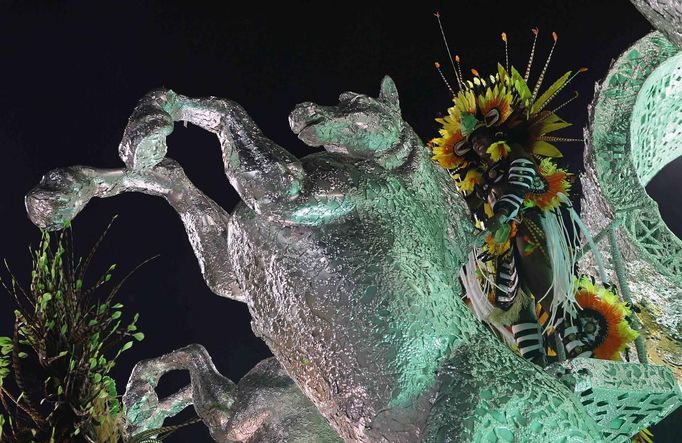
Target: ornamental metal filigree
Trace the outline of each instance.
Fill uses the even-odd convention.
[[[664,38],[660,32],[654,32],[635,43],[616,60],[604,81],[597,89],[594,101],[590,108],[590,127],[586,131],[585,174],[581,179],[583,186],[582,217],[589,229],[596,234],[615,222],[622,225],[618,231],[617,244],[625,259],[624,264],[633,298],[644,311],[642,315],[649,332],[648,349],[654,362],[670,364],[682,380],[682,253],[682,241],[671,232],[661,217],[657,203],[646,193],[645,186],[665,165],[682,155],[682,55],[677,47]],[[600,249],[612,276],[616,274],[616,261],[612,260],[613,251],[605,245]],[[592,257],[587,257],[581,266],[589,272],[597,270]]]

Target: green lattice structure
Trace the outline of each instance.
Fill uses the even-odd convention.
[[[594,235],[616,220],[623,224],[618,232],[617,244],[624,257],[625,269],[634,299],[642,304],[656,323],[655,328],[677,345],[682,338],[682,241],[672,233],[661,217],[657,203],[646,193],[645,186],[667,164],[682,155],[682,55],[679,48],[658,32],[654,32],[637,41],[615,61],[603,83],[598,87],[590,111],[591,125],[585,136],[588,142],[585,159],[587,172],[583,178],[584,192],[582,217]],[[612,260],[612,249],[605,242],[600,245],[614,282],[618,260]],[[673,350],[662,356],[664,362],[673,366],[682,364],[680,353]],[[583,266],[594,273],[594,261]]]
[[[627,364],[602,360],[578,358],[548,367],[547,371],[560,378],[563,383],[577,395],[587,412],[600,426],[604,439],[609,442],[626,442],[643,427],[652,425],[665,417],[679,405],[679,396],[676,392],[676,381],[671,372],[661,366],[638,364]]]
[[[647,185],[654,176],[666,165],[682,155],[682,106],[682,53],[678,53],[665,61],[653,71],[644,83],[638,95],[633,112],[633,116],[630,128],[631,140],[631,157],[639,179],[643,186]],[[679,239],[673,238],[673,244],[680,244]],[[682,278],[678,272],[677,277]],[[682,256],[677,258],[682,261]]]
[[[645,258],[660,272],[682,287],[682,242],[670,231],[660,215],[657,203],[645,192],[645,186],[660,169],[682,154],[682,122],[673,128],[675,120],[682,120],[682,58],[677,47],[655,32],[638,41],[616,61],[606,78],[595,102],[592,126],[592,150],[588,158],[595,172],[603,194],[615,215],[622,217],[624,229]]]

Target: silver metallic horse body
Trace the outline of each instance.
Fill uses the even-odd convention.
[[[192,99],[167,91],[154,91],[143,98],[130,119],[119,150],[127,168],[113,170],[73,167],[49,172],[26,199],[29,215],[37,225],[56,229],[75,216],[93,196],[104,197],[131,191],[163,196],[181,216],[207,283],[215,293],[248,303],[254,332],[264,339],[286,371],[343,438],[349,441],[476,441],[482,438],[515,438],[538,441],[565,437],[568,441],[590,441],[600,438],[594,423],[565,385],[513,354],[478,323],[463,304],[456,275],[475,239],[469,216],[447,173],[431,163],[429,152],[400,115],[397,92],[391,79],[385,78],[378,99],[354,93],[342,93],[338,107],[301,104],[290,115],[290,125],[304,142],[327,149],[299,160],[263,136],[239,104],[219,99]],[[166,158],[165,138],[172,130],[174,121],[188,121],[219,135],[226,175],[244,201],[230,215],[194,187],[176,162]],[[228,434],[229,421],[211,420],[213,438]]]

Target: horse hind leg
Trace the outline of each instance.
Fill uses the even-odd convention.
[[[193,344],[159,357],[142,361],[136,364],[130,376],[123,399],[127,417],[126,432],[131,436],[156,429],[161,428],[165,419],[173,417],[192,403],[198,416],[207,426],[214,440],[220,442],[230,441],[227,437],[229,422],[234,412],[237,390],[236,384],[218,372],[205,348],[197,344]],[[188,370],[190,374],[190,385],[163,400],[159,399],[155,389],[161,377],[167,373],[176,370]]]
[[[165,419],[174,416],[188,406],[193,404],[198,416],[207,426],[213,439],[219,442],[268,442],[281,441],[284,435],[286,441],[313,443],[342,443],[341,439],[318,410],[298,387],[274,357],[261,361],[236,385],[217,371],[203,345],[193,344],[160,357],[139,362],[132,371],[123,399],[127,414],[127,432],[131,436],[161,428]],[[154,389],[163,375],[173,370],[189,370],[191,384],[161,401]]]

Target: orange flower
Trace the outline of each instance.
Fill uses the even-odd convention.
[[[511,113],[512,111],[511,105],[513,97],[504,86],[496,85],[492,88],[489,88],[483,93],[478,96],[479,111],[486,121],[488,120],[488,116],[491,111],[496,110],[497,114],[495,117],[494,125],[497,126],[505,122]]]
[[[454,169],[460,166],[464,163],[464,159],[454,153],[454,146],[458,143],[465,139],[460,132],[456,130],[448,131],[445,127],[440,130],[442,137],[431,140],[430,145],[431,145],[433,154],[432,159],[438,162],[443,168],[450,169]]]
[[[597,287],[586,279],[582,279],[576,296],[576,300],[582,309],[594,311],[601,315],[606,326],[605,338],[593,351],[596,358],[611,360],[618,360],[620,354],[630,342],[634,341],[639,334],[630,327],[626,317],[631,311],[622,303],[614,293],[602,287]]]
[[[459,181],[456,180],[456,184],[459,191],[464,194],[468,194],[472,192],[476,184],[481,184],[483,181],[483,176],[481,171],[477,169],[468,170],[464,179]],[[455,179],[461,179],[461,175],[455,175]]]
[[[527,193],[523,204],[527,207],[536,207],[542,210],[552,210],[560,206],[561,202],[558,194],[561,193],[565,195],[569,193],[571,186],[570,178],[572,175],[565,170],[557,167],[549,158],[545,158],[540,163],[538,167],[538,174],[543,178],[547,185],[547,189],[541,193]]]
[[[500,256],[509,250],[511,246],[511,241],[517,234],[517,224],[514,220],[510,224],[510,229],[507,237],[504,242],[500,243],[495,241],[494,233],[489,234],[486,238],[486,243],[485,247],[488,253],[495,256]]]

